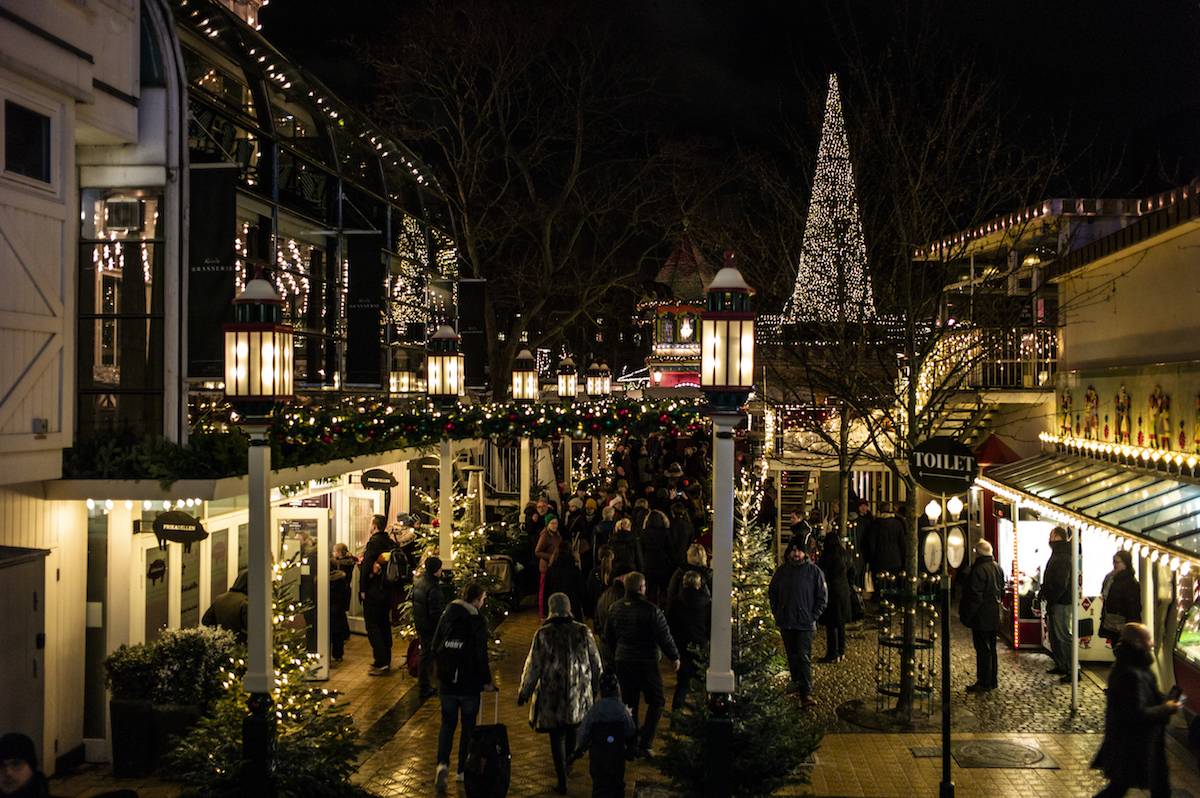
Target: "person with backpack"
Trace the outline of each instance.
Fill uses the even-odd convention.
[[[440,618],[431,643],[431,650],[436,658],[441,709],[441,722],[439,728],[435,785],[439,794],[447,790],[450,757],[455,730],[461,717],[462,730],[460,738],[457,765],[457,780],[462,781],[467,761],[468,747],[479,711],[482,691],[496,691],[488,659],[487,644],[489,631],[481,610],[486,600],[486,590],[479,582],[470,582],[465,586],[460,597],[449,604]]]
[[[437,692],[432,685],[432,676],[435,658],[433,651],[433,638],[446,606],[445,596],[442,589],[441,578],[443,571],[443,564],[439,557],[431,556],[424,563],[422,575],[413,585],[411,595],[413,623],[417,633],[421,650],[421,654],[418,678],[419,695],[422,699],[430,697]]]
[[[359,594],[363,607],[363,615],[367,636],[372,649],[373,659],[367,673],[372,676],[386,675],[390,671],[392,652],[392,632],[390,618],[390,609],[392,585],[388,580],[387,570],[395,543],[386,531],[387,519],[382,515],[373,515],[371,522],[371,533],[364,550],[363,558],[359,566]]]
[[[589,772],[592,783],[592,798],[624,798],[625,790],[624,782],[626,750],[636,737],[637,728],[629,709],[622,700],[618,678],[613,671],[604,671],[599,680],[600,699],[593,703],[584,718],[578,733],[577,747],[570,757],[572,762],[582,757],[586,751],[589,755]]]
[[[519,707],[532,700],[529,721],[535,731],[549,734],[552,757],[557,779],[555,790],[558,794],[567,795],[567,777],[568,757],[576,748],[576,730],[589,710],[598,691],[601,668],[600,656],[591,631],[583,624],[573,620],[571,600],[564,594],[556,591],[548,599],[548,617],[534,635],[524,667],[517,702]]]
[[[1004,574],[993,558],[993,547],[985,540],[981,539],[973,546],[976,557],[967,576],[960,603],[960,620],[971,629],[976,658],[976,681],[965,689],[969,692],[982,692],[997,689],[997,673],[998,663],[996,651],[997,633],[1000,622],[1000,606],[1005,584]]]

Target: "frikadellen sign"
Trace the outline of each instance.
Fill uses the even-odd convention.
[[[979,474],[978,460],[970,448],[952,438],[942,436],[930,438],[915,447],[909,458],[909,470],[917,484],[932,493],[945,496],[965,494]]]

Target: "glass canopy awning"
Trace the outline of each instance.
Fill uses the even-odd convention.
[[[987,470],[984,482],[991,481],[1086,519],[1101,527],[1108,527],[1161,548],[1172,549],[1192,557],[1200,556],[1200,484],[1142,471],[1122,465],[1057,453],[1045,454]]]

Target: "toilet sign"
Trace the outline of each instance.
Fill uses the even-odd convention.
[[[979,468],[976,456],[968,447],[952,438],[940,436],[927,439],[915,448],[909,458],[909,470],[918,485],[934,494],[945,496],[964,494],[978,477]]]

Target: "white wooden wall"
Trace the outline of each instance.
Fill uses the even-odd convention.
[[[52,771],[55,758],[83,744],[84,640],[86,604],[87,512],[83,502],[47,501],[41,497],[40,485],[0,487],[0,545],[50,550],[46,562],[46,648],[45,739],[43,743],[42,760],[47,773]]]

